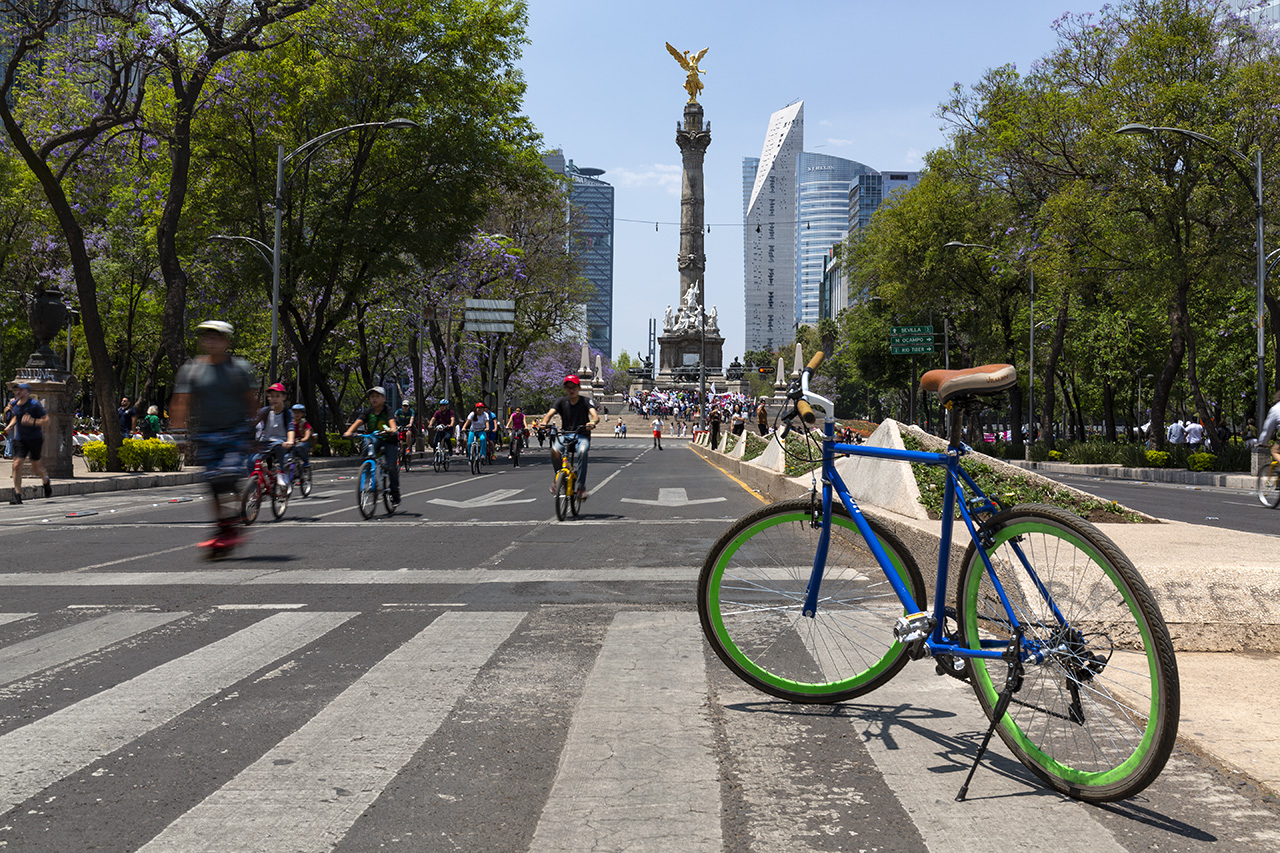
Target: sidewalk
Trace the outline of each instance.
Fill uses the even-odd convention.
[[[1253,779],[1275,795],[1280,795],[1280,727],[1271,710],[1280,706],[1280,552],[1273,537],[1232,531],[1228,537],[1214,527],[1161,520],[1153,524],[1103,524],[1098,527],[1130,558],[1152,590],[1169,627],[1177,653],[1181,691],[1180,741],[1193,750]],[[690,442],[690,448],[712,464],[773,501],[809,494],[810,477],[789,478]],[[862,502],[862,509],[890,525],[916,557],[929,582],[936,564],[941,522],[889,513]],[[953,566],[963,551],[953,542]],[[1062,466],[1074,471],[1089,466]]]
[[[1194,472],[1185,469],[1129,468],[1118,465],[1090,465],[1055,462],[1034,462],[1019,460],[1003,460],[1010,464],[1026,470],[1057,474],[1075,474],[1083,476],[1095,476],[1146,482],[1159,482],[1250,490],[1255,488],[1256,478],[1246,473]]]
[[[178,472],[90,472],[84,457],[73,456],[73,479],[51,479],[54,497],[169,486],[186,485],[202,481],[202,470],[197,466],[187,466]],[[22,487],[23,501],[38,501],[44,497],[40,480],[32,475],[29,465],[24,465]],[[356,467],[362,459],[357,456],[328,458],[318,457],[312,459],[313,467],[320,470],[328,468]],[[4,459],[5,465],[0,467],[0,504],[7,505],[12,496],[11,459]]]

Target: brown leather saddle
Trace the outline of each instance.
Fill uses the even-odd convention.
[[[1017,376],[1015,368],[1008,364],[989,364],[971,368],[955,370],[936,369],[926,372],[920,379],[921,386],[924,390],[939,393],[940,403],[945,404],[955,399],[998,394],[1017,384]]]

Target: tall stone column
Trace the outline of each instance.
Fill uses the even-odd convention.
[[[704,201],[705,197],[703,165],[705,154],[711,140],[710,122],[703,123],[703,107],[695,101],[685,105],[683,126],[677,125],[676,142],[682,153],[682,188],[680,242],[678,265],[680,273],[680,298],[683,305],[688,290],[696,282],[702,280],[706,264],[704,245]],[[705,307],[705,287],[698,292],[698,305]]]

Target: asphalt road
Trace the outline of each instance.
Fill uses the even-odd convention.
[[[758,499],[679,444],[659,453],[643,441],[601,438],[591,452],[590,498],[578,519],[555,522],[546,452],[533,451],[523,467],[405,475],[403,509],[392,517],[359,519],[350,472],[325,472],[311,500],[295,500],[282,521],[255,524],[251,542],[231,560],[201,563],[192,544],[208,533],[207,507],[199,490],[181,488],[35,501],[0,513],[0,849],[32,851],[460,850],[464,851],[711,850],[1275,850],[1280,831],[1278,804],[1249,783],[1181,749],[1155,784],[1135,800],[1100,809],[1048,795],[997,743],[962,805],[952,801],[986,724],[969,689],[917,662],[876,693],[838,706],[797,706],[776,701],[739,683],[705,646],[693,604],[697,572],[707,548],[733,519],[759,505]]]
[[[1055,474],[1037,472],[1057,481],[1159,518],[1234,530],[1280,536],[1280,511],[1263,506],[1252,491],[1235,489],[1127,480],[1070,474]]]

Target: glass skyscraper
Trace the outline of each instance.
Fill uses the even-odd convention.
[[[614,187],[598,177],[604,173],[601,169],[578,167],[557,149],[544,156],[543,160],[554,173],[564,175],[571,181],[570,203],[574,211],[574,229],[570,236],[570,249],[582,263],[582,274],[591,283],[592,289],[585,306],[587,341],[592,348],[598,350],[608,359],[612,359],[613,227],[614,219]]]
[[[757,158],[745,158],[743,163],[744,199],[745,345],[747,350],[773,350],[790,342],[794,336],[794,296],[796,261],[796,196],[798,159],[803,147],[803,102],[796,102],[776,112],[771,116],[761,156]]]
[[[824,264],[832,247],[847,235],[849,224],[849,192],[851,183],[858,176],[875,172],[869,167],[854,161],[828,155],[805,152],[798,155],[796,209],[796,263],[794,291],[794,312],[797,325],[816,325],[822,314],[821,301]]]

